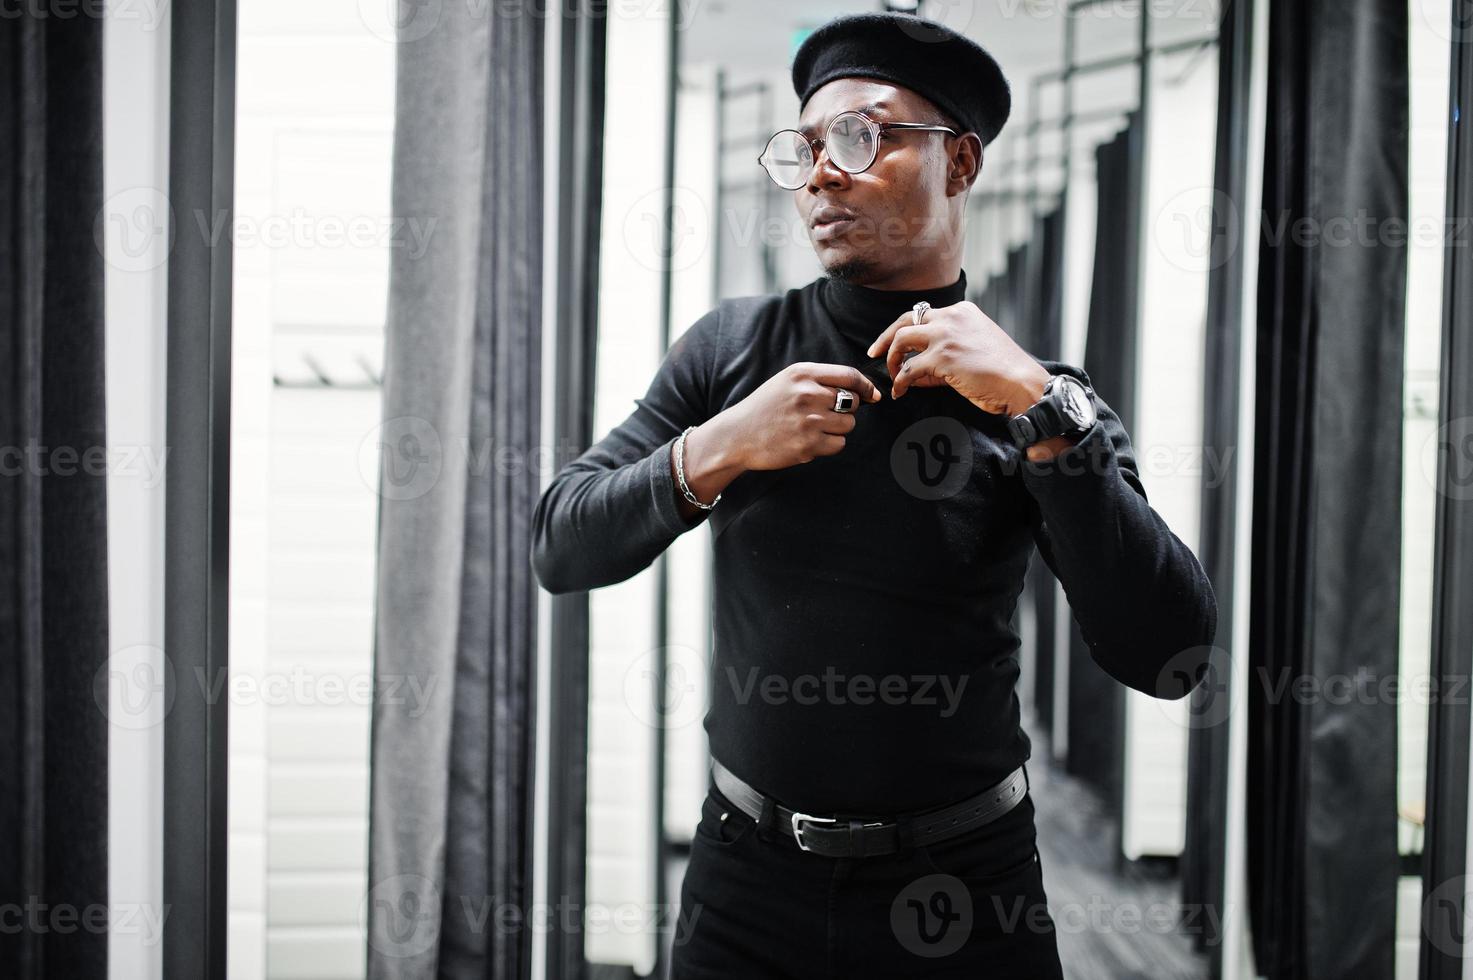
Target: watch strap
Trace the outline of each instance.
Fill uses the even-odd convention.
[[[1062,433],[1066,425],[1052,381],[1045,395],[1025,411],[1011,418],[1007,424],[1017,448],[1024,448]]]
[[[1043,396],[1025,411],[1009,419],[1007,427],[1016,446],[1021,449],[1056,436],[1066,434],[1077,434],[1087,430],[1080,429],[1064,409],[1062,387],[1070,382],[1082,385],[1087,396],[1093,396],[1093,388],[1070,375],[1056,374],[1046,383]]]

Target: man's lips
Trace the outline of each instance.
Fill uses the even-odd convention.
[[[814,239],[821,241],[845,233],[854,223],[857,217],[853,212],[826,204],[812,212],[810,219]]]

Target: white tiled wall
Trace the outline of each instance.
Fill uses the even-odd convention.
[[[109,657],[108,810],[108,895],[114,909],[136,908],[158,923],[162,916],[164,725],[142,724],[135,710],[112,711],[138,703],[126,678],[159,677],[164,668],[164,558],[166,435],[167,257],[163,235],[142,243],[133,234],[142,227],[158,227],[162,215],[134,194],[166,186],[169,106],[169,8],[156,9],[157,17],[139,17],[115,0],[109,3],[103,30],[103,163],[105,291],[106,427],[108,447],[160,462],[159,468],[109,466],[106,490]],[[162,971],[162,942],[152,930],[112,929],[108,937],[108,977],[133,979],[158,977]],[[129,667],[151,667],[151,673],[137,673]]]
[[[1214,477],[1217,464],[1202,452],[1205,320],[1207,306],[1209,223],[1203,219],[1211,205],[1218,67],[1212,53],[1191,52],[1154,59],[1147,155],[1147,197],[1142,218],[1142,309],[1136,375],[1139,385],[1131,437],[1150,503],[1182,541],[1195,550],[1200,536],[1200,493],[1204,480]],[[1179,854],[1184,844],[1186,817],[1186,756],[1189,732],[1186,700],[1165,701],[1129,690],[1126,700],[1122,848],[1127,857]]]
[[[710,651],[710,532],[703,527],[696,533],[683,535],[669,548],[669,639],[675,650],[666,697],[669,722],[667,730],[665,824],[667,837],[688,840],[693,832],[707,787],[708,745],[702,721],[708,698],[706,685]],[[715,196],[715,73],[709,66],[682,66],[678,106],[677,184],[709,207]],[[697,251],[672,269],[672,342],[688,326],[714,306],[711,235],[708,230]]]
[[[659,362],[660,270],[658,229],[665,181],[662,173],[668,31],[665,7],[626,11],[609,17],[605,146],[595,418],[595,440],[625,418],[646,389]],[[648,674],[655,645],[655,574],[649,568],[625,582],[590,593],[587,904],[601,909],[651,908],[656,894],[653,683]],[[653,968],[656,935],[646,930],[590,928],[584,942],[590,962],[631,965],[642,975]],[[641,139],[618,138],[631,133],[643,134]]]
[[[236,192],[234,430],[232,500],[232,659],[237,677],[249,674],[262,686],[235,695],[231,704],[230,974],[233,980],[257,978],[357,978],[365,976],[365,941],[360,914],[366,883],[369,725],[377,497],[361,451],[380,414],[380,396],[370,376],[380,371],[389,253],[396,239],[388,221],[395,51],[359,15],[366,6],[342,2],[302,6],[278,0],[243,0],[240,6]],[[295,384],[315,378],[309,358],[345,389],[277,387],[272,376]]]

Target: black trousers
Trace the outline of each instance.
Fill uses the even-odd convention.
[[[987,978],[991,980],[1062,980],[1054,923],[1046,904],[1031,795],[1027,794],[1004,817],[960,837],[890,855],[836,859],[802,851],[791,838],[757,824],[712,786],[704,802],[682,886],[671,960],[671,980],[860,980],[864,978]]]

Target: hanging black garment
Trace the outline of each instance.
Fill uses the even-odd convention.
[[[1270,15],[1268,109],[1259,283],[1248,710],[1249,878],[1254,947],[1259,970],[1269,978],[1393,977],[1397,879],[1397,699],[1380,696],[1375,685],[1397,673],[1399,637],[1408,87],[1406,4],[1380,0],[1312,0],[1272,6]],[[1346,681],[1372,684],[1367,696],[1338,696]],[[1311,694],[1291,694],[1301,677]]]
[[[95,454],[107,448],[104,395],[104,266],[92,229],[103,206],[102,18],[93,16],[37,16],[28,8],[0,15],[0,448],[0,626],[0,976],[17,980],[108,976],[108,932],[95,926],[108,907],[108,626],[106,473]]]
[[[1141,128],[1137,113],[1130,112],[1125,129],[1096,149],[1097,201],[1096,237],[1085,354],[1086,370],[1116,395],[1129,426],[1134,426],[1138,321],[1136,292],[1139,245],[1137,226],[1132,219],[1132,194],[1139,180]],[[1123,783],[1125,692],[1100,671],[1091,658],[1084,637],[1071,626],[1067,643],[1069,732],[1066,770],[1097,788],[1116,817],[1120,817]]]

